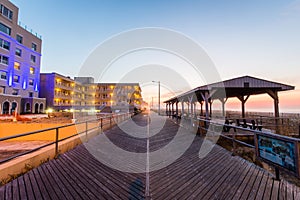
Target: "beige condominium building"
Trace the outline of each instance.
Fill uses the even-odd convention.
[[[41,89],[40,96],[47,99],[47,107],[56,110],[67,111],[72,109],[78,111],[86,110],[85,111],[93,110],[97,112],[101,111],[109,107],[112,111],[119,112],[125,112],[135,107],[139,110],[142,102],[141,89],[138,83],[94,83],[94,79],[91,77],[76,77],[74,79],[55,73],[41,73]]]
[[[12,114],[15,110],[19,113],[39,113],[44,112],[46,102],[44,98],[39,98],[39,91],[40,87],[39,82],[40,74],[41,46],[42,42],[41,37],[30,32],[18,25],[18,15],[19,9],[13,4],[7,0],[0,0],[0,114]]]

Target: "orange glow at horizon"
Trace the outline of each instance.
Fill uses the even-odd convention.
[[[293,90],[295,91],[280,92],[278,93],[279,99],[279,110],[281,113],[284,112],[290,112],[299,113],[300,111],[300,90]],[[256,95],[250,96],[248,100],[245,105],[245,109],[246,111],[250,111],[273,112],[274,110],[274,101],[269,95],[265,94],[263,95]],[[225,105],[226,106],[226,110],[236,110],[240,111],[241,109],[241,102],[236,98],[229,98]]]

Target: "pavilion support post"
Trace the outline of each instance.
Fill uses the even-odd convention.
[[[191,114],[190,115],[192,119],[193,114],[194,106],[193,108],[193,103],[190,103],[191,107]]]
[[[182,99],[181,104],[182,108],[181,109],[181,117],[183,117],[184,113],[184,101]]]
[[[208,96],[209,96],[208,92],[205,92],[205,97],[204,95],[205,99],[204,97],[205,101],[205,117],[208,121],[209,117],[209,107]]]
[[[195,102],[194,105],[194,117],[197,118],[197,109],[196,111],[197,107],[197,102]]]
[[[169,116],[168,111],[168,103],[166,103],[166,115]]]
[[[203,116],[203,101],[201,101],[200,104],[201,108],[200,106],[200,115]]]
[[[188,101],[187,103],[187,117],[189,117],[190,111],[190,106]]]
[[[246,95],[248,96],[242,96],[236,97],[241,101],[242,111],[242,118],[245,118],[245,104],[248,99],[250,96],[251,95]]]
[[[210,98],[209,100],[209,116],[212,117],[212,106],[213,102]]]
[[[179,102],[177,100],[176,105],[176,119],[178,119],[178,104]]]
[[[279,103],[278,92],[276,91],[270,91],[272,90],[268,91],[269,96],[271,96],[273,98],[274,102],[274,111],[275,121],[276,129],[276,133],[280,133],[279,122]]]
[[[193,96],[189,96],[191,97],[188,97],[188,99],[190,107],[190,118],[194,117],[193,116],[194,107],[192,106],[194,106],[193,103]]]
[[[171,115],[173,119],[174,111],[174,103],[172,101],[172,108],[171,106],[172,111],[171,109]]]
[[[219,99],[222,104],[222,115],[224,118],[226,114],[225,109],[225,104],[228,98],[223,99],[225,98],[221,98]]]

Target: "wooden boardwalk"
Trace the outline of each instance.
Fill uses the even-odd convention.
[[[300,199],[300,192],[299,188],[283,180],[279,181],[275,181],[270,173],[243,159],[237,156],[231,156],[231,153],[216,145],[208,155],[201,160],[198,155],[203,139],[197,136],[184,154],[178,159],[170,165],[162,169],[150,172],[150,199],[157,199],[275,199],[283,199],[292,200]],[[87,150],[83,144],[62,155],[57,159],[48,162],[5,185],[0,188],[0,199],[97,199],[145,199],[146,177],[145,173],[128,173],[119,171],[111,168],[103,164],[93,157]],[[126,134],[116,126],[105,133],[112,142],[120,147],[128,151],[141,153],[146,152],[147,140],[130,136]],[[170,143],[177,131],[178,126],[167,118],[165,126],[159,133],[150,138],[150,151],[155,151]],[[147,117],[141,115],[133,117],[135,122],[143,126],[147,125]],[[92,143],[103,138],[104,135],[98,135],[90,141]]]

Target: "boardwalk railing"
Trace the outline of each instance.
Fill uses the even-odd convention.
[[[47,140],[52,137],[48,135],[54,133],[54,139],[50,140],[51,142],[40,146],[14,155],[4,159],[0,160],[0,164],[2,164],[20,156],[26,155],[51,145],[55,145],[55,155],[59,155],[59,143],[66,140],[76,136],[85,136],[86,141],[88,138],[88,133],[98,130],[102,131],[102,130],[110,128],[115,124],[125,120],[132,116],[132,113],[124,113],[120,114],[113,114],[97,115],[96,119],[89,120],[81,122],[69,124],[41,130],[24,133],[6,137],[0,138],[0,142],[12,140],[24,141],[19,138],[31,136],[37,136],[36,140],[46,140],[41,138],[47,138]],[[71,133],[61,133],[61,130],[68,127],[75,127],[76,129]]]
[[[188,128],[196,129],[200,135],[206,135],[209,133],[214,133],[219,132],[221,137],[232,141],[233,153],[234,155],[237,148],[237,144],[253,149],[255,154],[256,158],[265,162],[275,167],[276,177],[279,180],[279,168],[291,174],[300,178],[300,139],[280,135],[268,132],[256,130],[251,129],[233,125],[229,125],[218,122],[212,120],[200,119],[183,118],[184,122],[180,123]],[[242,137],[246,137],[244,136],[252,138],[246,142],[238,138]],[[224,129],[228,131],[224,132]]]

